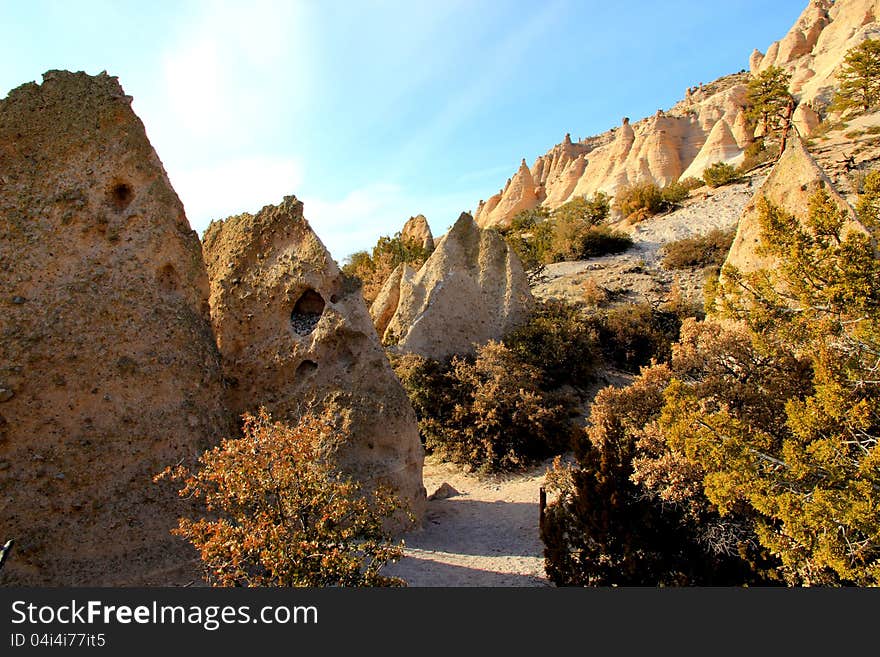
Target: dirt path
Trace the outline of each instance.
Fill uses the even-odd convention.
[[[429,501],[422,529],[405,535],[406,558],[389,566],[382,572],[402,577],[412,586],[512,586],[551,586],[544,574],[543,546],[538,531],[539,493],[549,461],[523,473],[508,476],[480,477],[462,472],[455,466],[437,461],[428,456],[425,463],[424,479],[429,495],[444,483],[448,483],[461,494],[448,498]]]

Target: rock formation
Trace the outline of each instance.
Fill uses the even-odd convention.
[[[599,191],[612,195],[622,186],[652,181],[662,186],[678,180],[686,172],[700,171],[717,160],[737,163],[752,138],[743,114],[747,76],[738,74],[728,77],[688,94],[687,99],[666,112],[660,112],[634,124],[625,118],[619,128],[575,143],[568,136],[546,154],[538,157],[530,170],[523,162],[515,176],[504,189],[478,206],[475,218],[480,227],[506,226],[517,212],[542,205],[553,210],[575,197],[590,196]]]
[[[763,184],[759,187],[741,215],[733,244],[724,265],[734,266],[743,272],[772,268],[774,264],[772,258],[758,253],[761,232],[759,220],[758,201],[763,198],[801,219],[809,206],[809,199],[818,187],[824,187],[838,206],[847,213],[849,220],[848,225],[850,229],[865,230],[855,217],[852,209],[834,188],[830,180],[797,138],[788,139],[786,149]]]
[[[416,272],[408,263],[400,263],[393,271],[382,287],[370,308],[370,314],[378,335],[383,336],[398,306],[400,299],[401,279],[405,278],[410,281]]]
[[[401,239],[405,242],[414,242],[420,245],[424,249],[428,251],[433,251],[435,245],[433,236],[427,220],[423,215],[419,215],[412,217],[405,223],[401,232]]]
[[[527,278],[519,259],[497,232],[480,229],[469,214],[462,214],[418,272],[412,275],[401,270],[397,307],[383,334],[383,342],[396,345],[401,352],[413,352],[439,360],[454,354],[472,353],[475,346],[501,337],[525,319],[532,300]],[[374,317],[380,314],[377,308]]]
[[[824,109],[831,101],[837,84],[836,75],[847,51],[867,38],[877,38],[880,34],[880,25],[877,21],[880,14],[880,0],[811,0],[801,15],[783,39],[772,44],[764,55],[754,54],[750,62],[751,72],[762,72],[772,66],[782,67],[792,74],[791,91],[801,103],[811,103],[816,109]]]
[[[195,578],[195,555],[190,546],[168,533],[184,510],[173,486],[152,484],[152,477],[166,466],[193,461],[228,432],[222,400],[220,365],[208,318],[208,282],[197,237],[141,124],[115,76],[49,71],[40,85],[31,82],[12,91],[0,104],[0,398],[0,539],[15,538],[15,549],[4,570],[5,583],[27,585],[179,585]]]
[[[744,117],[747,75],[737,74],[686,90],[685,99],[668,110],[631,124],[626,119],[622,126],[598,136],[572,143],[569,137],[536,160],[527,177],[522,165],[511,183],[497,194],[478,205],[475,218],[480,227],[505,226],[517,212],[541,205],[553,210],[576,196],[590,196],[598,190],[613,196],[620,186],[652,181],[661,186],[682,177],[699,176],[707,166],[717,161],[735,164],[742,160],[743,151],[755,136]],[[773,66],[780,66],[792,73],[791,91],[799,102],[793,118],[799,134],[805,137],[811,134],[832,100],[837,83],[836,76],[847,52],[867,38],[880,38],[880,0],[812,0],[786,36],[771,45],[765,55],[755,49],[748,60],[751,73],[757,73]]]
[[[211,318],[230,388],[227,401],[234,413],[252,412],[262,405],[277,419],[294,421],[311,405],[332,409],[351,437],[340,453],[343,466],[366,485],[390,483],[418,518],[424,510],[425,496],[422,479],[423,454],[415,414],[406,394],[386,358],[358,287],[343,275],[303,215],[303,204],[290,195],[279,206],[267,206],[255,215],[244,214],[211,224],[205,234],[204,250],[211,286],[210,302]]]
[[[497,201],[493,203],[493,209],[487,214],[483,212],[482,226],[503,226],[509,224],[510,219],[521,211],[536,207],[540,200],[535,181],[524,158],[517,173],[508,182]]]
[[[696,157],[682,174],[681,179],[692,177],[701,178],[705,169],[717,162],[722,162],[734,165],[738,165],[743,160],[743,154],[731,129],[726,120],[722,119],[716,122],[708,138]]]

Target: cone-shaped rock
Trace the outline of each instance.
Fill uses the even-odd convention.
[[[837,206],[848,214],[849,220],[846,226],[850,229],[866,230],[857,220],[851,208],[833,187],[831,181],[796,136],[788,140],[786,149],[764,182],[758,189],[743,211],[739,221],[736,235],[725,263],[745,272],[771,268],[775,265],[773,259],[758,252],[760,242],[759,199],[764,198],[788,213],[800,218],[804,217],[809,207],[809,199],[820,186],[826,189]]]
[[[184,510],[173,486],[152,484],[152,477],[167,465],[188,464],[227,432],[222,401],[220,364],[208,319],[208,283],[197,235],[190,229],[183,208],[116,77],[50,71],[41,84],[25,83],[0,103],[0,390],[0,540],[15,539],[15,548],[4,568],[5,583],[40,585],[143,585],[182,584],[195,577],[193,548],[169,533]]]
[[[531,209],[537,206],[539,202],[536,192],[536,185],[529,168],[523,158],[519,169],[509,181],[495,207],[489,211],[484,207],[480,214],[482,226],[504,226],[509,225],[511,218],[521,211]]]
[[[405,224],[401,232],[401,239],[405,242],[415,242],[427,251],[432,251],[435,245],[433,236],[427,220],[422,214],[410,218]]]
[[[680,179],[685,179],[690,177],[701,178],[705,169],[716,163],[721,162],[736,165],[742,160],[743,152],[739,147],[731,129],[725,120],[721,119],[714,126],[707,140],[694,160],[682,174]]]
[[[442,359],[454,354],[472,353],[475,346],[501,337],[525,319],[532,300],[527,278],[519,258],[496,231],[480,229],[469,214],[462,214],[418,272],[412,277],[401,275],[398,306],[384,333],[384,342],[397,345],[400,351],[417,353],[435,359]]]
[[[230,387],[228,403],[235,413],[253,412],[263,405],[277,419],[294,423],[309,405],[333,409],[351,434],[341,453],[342,466],[369,487],[383,482],[392,485],[418,518],[424,510],[425,494],[422,482],[423,453],[415,415],[406,394],[388,362],[358,287],[343,275],[303,215],[303,204],[290,195],[278,206],[265,206],[257,215],[243,214],[212,223],[205,235],[204,249],[211,287],[211,317]]]

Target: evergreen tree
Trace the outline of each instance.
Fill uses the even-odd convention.
[[[861,111],[866,111],[877,104],[880,99],[880,40],[874,39],[867,39],[858,46],[852,49],[846,54],[843,67],[838,74],[840,85],[832,106],[836,109],[844,112],[852,110]]]
[[[789,87],[792,75],[779,67],[772,66],[751,78],[748,84],[746,118],[761,125],[762,133],[765,138],[783,129],[785,120],[785,112],[791,98]]]

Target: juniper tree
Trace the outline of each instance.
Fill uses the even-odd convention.
[[[764,139],[780,131],[784,126],[786,111],[791,98],[789,87],[792,75],[780,67],[772,66],[749,79],[746,100],[746,118],[760,125]]]

